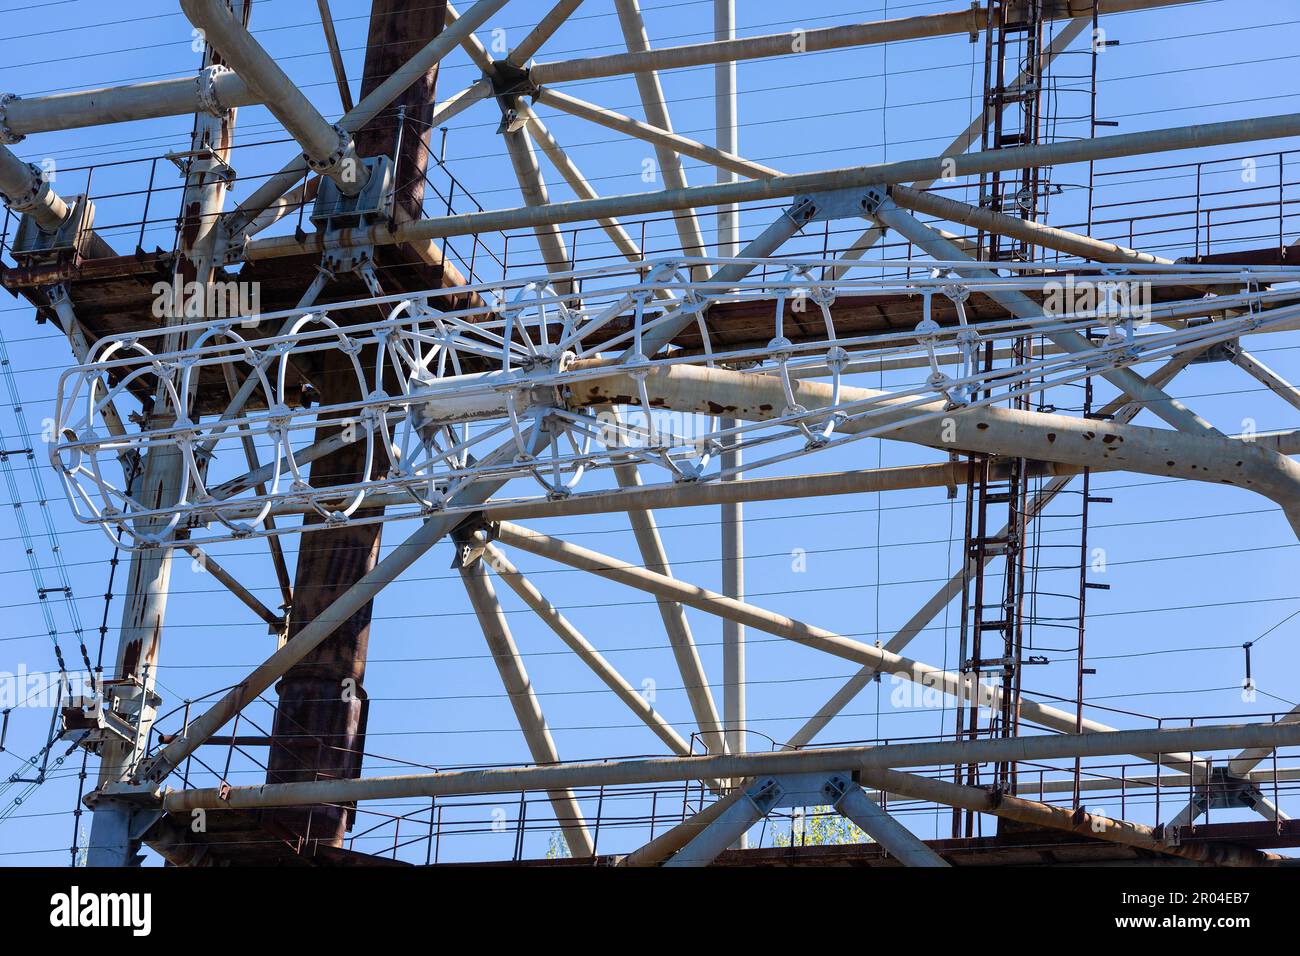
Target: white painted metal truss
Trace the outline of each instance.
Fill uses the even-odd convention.
[[[584,486],[597,491],[610,485],[597,475],[620,463],[637,462],[667,483],[717,480],[728,475],[718,453],[725,441],[745,448],[745,473],[899,428],[898,409],[916,409],[907,424],[1044,391],[1054,386],[1296,323],[1295,268],[1079,264],[1069,287],[1092,290],[1084,308],[976,324],[965,319],[969,295],[1013,290],[1050,297],[1066,283],[1047,266],[997,263],[980,270],[969,262],[855,262],[859,277],[844,275],[844,261],[675,259],[574,271],[461,290],[482,299],[479,306],[442,312],[437,306],[458,290],[372,298],[292,312],[187,325],[101,339],[85,363],[61,375],[50,455],[79,521],[100,525],[116,544],[132,550],[172,545],[183,529],[193,544],[456,512],[449,499],[475,483],[519,479],[496,504],[565,497]],[[718,418],[658,409],[645,384],[654,369],[682,364],[724,366],[750,376],[780,377],[788,402],[774,418],[723,425]],[[130,392],[157,395],[156,408],[183,408],[201,373],[235,383],[254,380],[249,411],[235,401],[224,415],[203,420],[154,414],[139,432],[115,434],[109,423]],[[831,305],[902,295],[919,297],[925,317],[913,332],[840,335]],[[129,493],[129,464],[152,448],[170,445],[183,455],[184,473],[177,501],[155,508]],[[299,400],[293,370],[330,357],[353,369],[359,401],[311,407]],[[762,347],[723,348],[701,317],[714,303],[761,303],[771,325],[750,335]],[[988,344],[1091,328],[1096,332],[1086,352],[1036,349],[983,371],[978,359]],[[365,444],[365,480],[343,485],[315,487],[305,465],[321,453],[353,441]],[[930,370],[924,381],[864,401],[841,398],[840,382],[880,365]],[[581,383],[631,369],[639,393],[600,408],[575,406],[570,393]],[[644,354],[642,340],[685,323],[699,325],[702,348]],[[833,399],[827,407],[803,408],[794,401],[794,381],[813,378],[829,382]],[[720,282],[690,278],[732,263],[762,272],[740,280]],[[937,297],[953,303],[959,324],[941,328],[929,315]],[[788,338],[787,310],[808,315],[818,332]],[[266,525],[268,515],[315,514],[317,524]],[[1155,288],[1181,289],[1186,296],[1150,303]],[[250,439],[264,464],[250,470],[245,452]],[[343,325],[363,307],[383,318]],[[317,440],[317,428],[339,422],[335,436]],[[488,455],[503,444],[514,454]]]

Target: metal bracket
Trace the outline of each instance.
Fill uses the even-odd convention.
[[[745,796],[754,806],[761,816],[765,816],[781,802],[787,792],[780,778],[774,777],[761,778],[752,786],[746,790]]]
[[[485,521],[481,515],[475,515],[455,528],[450,534],[456,549],[450,568],[457,570],[471,567],[483,557],[486,548],[497,536],[497,523]]]
[[[1193,365],[1218,363],[1234,361],[1240,349],[1240,339],[1232,339],[1215,343],[1202,351],[1194,353],[1189,364]],[[1214,320],[1188,321],[1188,327],[1211,325]]]
[[[872,186],[864,190],[855,188],[818,192],[798,197],[787,213],[796,222],[801,225],[812,222],[869,217],[886,197],[883,187]]]
[[[492,86],[494,98],[502,99],[527,96],[535,99],[542,89],[532,81],[530,69],[526,67],[517,67],[504,60],[498,60],[493,63],[493,68],[486,76]]]
[[[135,744],[137,718],[142,709],[142,702],[151,707],[158,707],[162,698],[152,691],[146,693],[144,688],[136,679],[104,681],[98,694],[69,697],[60,710],[60,739],[76,739],[76,744],[97,755],[106,741],[115,741]]]
[[[884,185],[874,185],[867,188],[864,193],[864,215],[871,216],[878,212],[890,198],[888,192],[888,187]]]
[[[106,742],[113,741],[130,744],[134,743],[135,737],[134,728],[129,721],[112,711],[100,697],[96,695],[72,697],[60,709],[60,739],[75,739],[78,745],[91,753],[98,754]]]
[[[212,147],[205,145],[199,149],[180,152],[168,152],[162,157],[172,162],[184,176],[189,177],[196,161],[205,164],[201,171],[207,174],[212,174],[229,185],[236,181],[237,174],[233,167],[221,157]]]
[[[1194,809],[1194,819],[1209,810],[1244,808],[1253,809],[1257,803],[1264,799],[1259,787],[1252,781],[1230,774],[1228,767],[1215,767],[1210,770],[1209,781],[1198,786],[1191,802]]]
[[[498,135],[503,135],[521,130],[527,125],[528,118],[520,108],[521,98],[525,96],[536,98],[537,90],[530,85],[526,77],[516,83],[513,79],[514,74],[509,74],[512,78],[501,82],[493,80],[494,95],[502,114],[502,119],[496,131]]]
[[[45,232],[28,212],[23,214],[10,253],[25,266],[64,258],[79,259],[82,255],[82,244],[92,233],[95,214],[95,204],[83,196],[74,196],[69,201],[70,211],[66,219],[52,232]],[[51,188],[43,179],[29,198],[34,201],[43,191]],[[13,204],[16,209],[22,204],[20,200],[14,200]],[[39,171],[33,165],[33,170],[39,178]]]
[[[93,808],[98,803],[110,801],[136,808],[155,808],[161,803],[162,789],[155,784],[119,781],[107,783],[86,795],[82,802],[89,808]]]
[[[361,160],[371,173],[363,189],[354,196],[345,195],[333,180],[322,176],[310,217],[311,221],[321,233],[324,247],[322,267],[334,273],[350,271],[373,259],[373,247],[368,245],[345,245],[345,239],[356,238],[348,233],[388,221],[393,211],[395,180],[393,160],[386,156],[375,156]]]
[[[828,805],[838,808],[839,804],[854,782],[849,774],[837,773],[831,775],[826,781],[822,789],[822,793]]]

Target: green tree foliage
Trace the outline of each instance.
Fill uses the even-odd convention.
[[[774,845],[779,847],[800,846],[824,846],[868,843],[873,842],[867,834],[831,806],[807,807],[795,816],[788,827],[776,830],[773,840]]]
[[[548,848],[546,854],[546,859],[559,859],[568,858],[572,855],[560,831],[554,831],[550,834]]]

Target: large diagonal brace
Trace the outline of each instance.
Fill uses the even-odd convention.
[[[141,775],[144,781],[161,781],[178,765],[281,676],[318,646],[463,520],[463,515],[433,516],[329,606],[209,709],[192,722],[150,760]],[[451,498],[456,504],[482,504],[507,483],[503,479],[476,482]],[[488,463],[513,459],[518,450],[512,439],[483,460]],[[541,441],[540,429],[534,429],[530,436],[531,442]]]
[[[481,560],[476,560],[462,566],[459,570],[466,590],[534,762],[542,767],[560,764],[556,746],[497,597]],[[593,845],[578,802],[570,788],[547,791],[557,821],[573,857],[593,856]]]
[[[564,616],[513,564],[499,549],[489,544],[484,550],[484,559],[488,565],[639,719],[675,753],[685,756],[691,753],[690,745],[653,707],[583,636]]]
[[[844,774],[835,774],[829,778],[824,789],[828,804],[832,806],[906,866],[913,867],[943,868],[950,865],[923,841],[900,823],[867,795],[860,785]]]
[[[661,598],[657,604],[695,719],[705,745],[711,753],[722,753],[725,748],[722,725],[705,672],[696,647],[689,623],[681,604]],[[644,566],[671,577],[671,568],[652,512],[648,510],[627,512]],[[614,466],[615,477],[621,488],[630,489],[640,486],[640,475],[634,465],[624,463]]]

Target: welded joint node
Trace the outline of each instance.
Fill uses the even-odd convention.
[[[808,223],[814,220],[819,208],[816,198],[812,196],[798,196],[783,213],[796,227],[801,228]]]
[[[492,94],[497,101],[502,114],[502,120],[497,130],[498,135],[516,132],[526,127],[530,117],[528,109],[521,109],[521,98],[529,96],[535,104],[542,90],[532,81],[528,67],[517,67],[503,60],[492,63],[492,70],[484,75],[492,87]]]
[[[856,783],[848,773],[836,773],[828,777],[822,788],[822,793],[828,805],[838,809],[840,803]]]
[[[801,228],[810,222],[817,222],[870,217],[888,197],[885,186],[873,186],[865,188],[848,188],[823,191],[799,196],[784,213],[793,223]]]
[[[492,86],[494,96],[500,99],[526,96],[536,101],[541,94],[542,88],[534,82],[531,76],[531,68],[527,66],[516,66],[502,58],[493,62],[491,71],[485,75]]]
[[[1190,801],[1194,814],[1193,819],[1198,818],[1209,810],[1223,810],[1243,808],[1255,809],[1264,799],[1264,795],[1258,784],[1250,779],[1232,774],[1229,767],[1212,767],[1207,779],[1198,786]]]
[[[880,210],[890,199],[887,185],[880,184],[867,187],[863,192],[863,215],[872,216]]]
[[[765,816],[780,803],[786,791],[779,778],[773,777],[763,777],[745,791],[745,798],[750,801],[761,816]]]
[[[71,304],[71,298],[68,286],[64,283],[57,283],[47,286],[44,290],[50,307],[56,309],[61,306]]]
[[[8,123],[7,108],[10,103],[21,98],[17,93],[2,93],[0,97],[0,145],[12,145],[20,142],[25,139],[25,135],[14,133]]]

